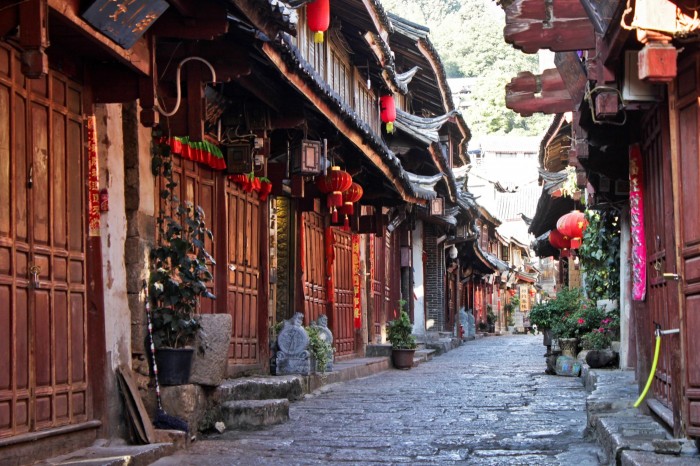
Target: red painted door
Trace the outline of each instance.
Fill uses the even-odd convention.
[[[354,354],[355,344],[355,337],[353,311],[353,297],[354,293],[352,275],[353,277],[352,260],[352,234],[341,230],[337,228],[333,228],[335,262],[333,269],[334,278],[335,298],[330,324],[333,333],[336,352],[336,357],[348,356]]]
[[[374,342],[378,343],[381,342],[381,332],[382,326],[387,322],[387,316],[385,307],[386,283],[385,262],[386,264],[385,244],[383,238],[369,235],[370,249],[371,275],[371,306],[373,317],[371,321],[374,327],[370,329],[369,336],[374,335]]]
[[[682,299],[681,324],[683,382],[685,386],[683,404],[683,415],[687,435],[700,437],[700,337],[700,258],[700,210],[698,203],[700,196],[700,145],[698,141],[698,134],[700,130],[700,120],[698,98],[700,94],[700,58],[696,55],[680,64],[677,82],[675,111],[678,125],[677,178],[679,212],[681,213],[678,220],[679,233],[680,267]]]
[[[311,321],[318,319],[321,314],[327,315],[326,279],[325,256],[325,225],[323,216],[314,212],[303,212],[302,219],[304,232],[303,265],[303,279],[304,311],[305,315],[304,324],[308,326]]]
[[[231,181],[226,180],[226,197],[227,221],[226,226],[227,262],[224,264],[228,278],[226,282],[226,310],[232,317],[233,325],[232,329],[231,348],[229,353],[230,363],[239,368],[261,365],[261,355],[264,351],[260,346],[261,339],[259,322],[266,318],[266,304],[259,303],[261,263],[260,236],[267,233],[261,229],[261,205],[255,193],[246,193]]]
[[[648,282],[646,302],[646,311],[648,317],[637,319],[637,337],[645,350],[644,365],[647,366],[652,356],[654,345],[654,322],[659,323],[663,329],[679,328],[679,318],[676,282],[666,280],[662,273],[675,273],[675,246],[673,224],[673,196],[671,178],[670,144],[668,139],[669,123],[667,109],[662,105],[658,109],[647,113],[642,125],[642,142],[641,147],[643,162],[644,184],[644,206],[647,259],[647,270]],[[676,429],[680,429],[680,338],[672,335],[664,338],[653,385],[653,394],[656,402],[651,401],[648,405],[671,424],[676,424]],[[650,367],[644,367],[647,374]]]
[[[11,49],[0,46],[0,438],[86,421],[91,414],[87,370],[86,239],[86,174],[83,144],[82,88],[55,72],[39,80],[27,80],[21,75],[19,59]]]

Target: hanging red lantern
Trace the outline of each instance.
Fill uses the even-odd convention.
[[[332,166],[328,174],[320,176],[316,178],[316,185],[321,192],[328,194],[327,199],[327,205],[331,210],[333,222],[338,222],[337,208],[343,206],[343,194],[352,184],[352,177],[338,166]]]
[[[330,0],[315,0],[307,5],[306,11],[307,15],[307,21],[309,28],[314,34],[314,43],[322,43],[324,40],[324,32],[328,29],[330,22]]]
[[[571,247],[569,238],[564,236],[561,232],[556,229],[549,231],[548,240],[553,247],[557,249],[568,249]]]
[[[360,200],[363,194],[363,188],[358,184],[353,182],[349,188],[343,193],[343,204],[339,210],[341,214],[345,215],[344,222],[344,228],[346,231],[349,230],[349,216],[353,215],[354,211],[354,203]]]
[[[575,210],[561,217],[557,222],[557,230],[566,237],[570,238],[571,245],[570,246],[571,249],[576,249],[581,246],[583,233],[588,226],[588,222],[583,213],[577,210]]]
[[[535,289],[534,288],[530,288],[529,293],[531,297],[534,297],[536,293]]]
[[[380,97],[380,115],[381,119],[386,125],[386,129],[387,133],[394,133],[394,122],[396,119],[396,110],[395,103],[393,95],[385,95]]]

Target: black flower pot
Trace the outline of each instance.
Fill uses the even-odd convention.
[[[156,361],[158,368],[158,380],[161,385],[182,385],[188,383],[192,366],[192,361],[194,352],[194,348],[161,348],[156,350]]]
[[[396,369],[408,369],[412,368],[413,364],[415,349],[392,349],[392,363]]]

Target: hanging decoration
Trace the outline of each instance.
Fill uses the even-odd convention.
[[[327,302],[331,304],[335,303],[333,272],[333,267],[335,258],[334,241],[334,237],[332,227],[326,227],[324,234],[325,258],[326,286],[326,294]]]
[[[575,210],[561,217],[557,222],[557,230],[566,238],[570,239],[570,249],[576,249],[581,246],[583,233],[588,225],[588,221],[582,211]]]
[[[349,231],[349,216],[352,216],[354,212],[354,203],[360,200],[363,194],[363,188],[358,184],[353,182],[349,188],[343,193],[343,205],[339,208],[339,212],[344,215],[344,224],[343,228],[345,231]]]
[[[188,137],[172,137],[167,139],[167,144],[171,145],[171,153],[179,155],[183,158],[197,162],[203,163],[217,170],[222,170],[226,168],[224,156],[220,148],[213,144],[206,141],[190,141]]]
[[[250,173],[229,175],[228,179],[239,185],[245,193],[257,192],[258,196],[261,201],[266,201],[272,189],[271,181],[266,177],[258,177],[251,171]]]
[[[631,227],[632,255],[632,299],[638,301],[642,301],[645,299],[646,287],[646,263],[647,255],[645,238],[644,219],[644,205],[643,198],[644,194],[643,177],[643,166],[642,155],[638,144],[633,144],[629,150],[629,159],[630,189],[629,193],[630,205]]]
[[[554,229],[550,231],[548,239],[551,245],[555,248],[561,250],[560,257],[569,257],[570,254],[571,244],[570,238],[566,237],[557,229]]]
[[[316,178],[316,185],[321,192],[327,195],[327,205],[331,211],[333,224],[338,222],[338,208],[343,205],[343,193],[351,187],[352,183],[352,177],[338,166],[332,166],[329,172],[325,175],[320,176]]]
[[[353,314],[354,328],[359,330],[362,326],[361,309],[361,283],[360,248],[360,235],[356,234],[352,234],[352,260],[353,280]]]
[[[314,43],[324,43],[324,32],[327,31],[330,24],[330,0],[316,0],[306,5],[306,9],[307,17],[307,21],[309,28],[314,34]]]
[[[96,237],[100,236],[100,211],[99,188],[99,168],[97,146],[96,121],[95,115],[90,115],[87,119],[88,158],[88,229],[90,237]]]
[[[386,124],[386,129],[387,133],[394,133],[394,123],[396,119],[396,110],[395,103],[393,95],[385,95],[380,97],[380,115],[382,122]]]

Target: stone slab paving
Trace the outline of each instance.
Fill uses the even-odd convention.
[[[544,349],[539,336],[515,335],[475,340],[408,371],[391,370],[369,377],[326,386],[303,400],[290,404],[290,422],[257,431],[233,431],[210,436],[191,445],[189,449],[153,463],[158,466],[189,465],[327,465],[346,464],[369,465],[404,464],[409,465],[599,465],[604,457],[598,446],[584,439],[586,392],[579,379],[545,375]]]

